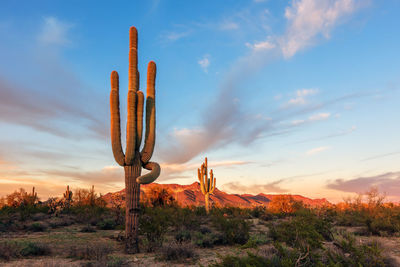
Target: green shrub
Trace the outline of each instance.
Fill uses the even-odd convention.
[[[191,240],[191,233],[188,231],[186,230],[182,230],[184,231],[179,231],[179,232],[175,234],[175,240],[179,243],[186,242]]]
[[[387,259],[384,258],[382,254],[383,251],[379,244],[375,241],[367,243],[361,244],[357,244],[355,237],[351,233],[343,232],[342,234],[335,237],[334,244],[341,250],[337,251],[329,251],[328,256],[330,261],[336,264],[340,264],[343,266],[386,266]]]
[[[212,217],[214,227],[222,233],[223,239],[223,243],[231,245],[234,244],[238,244],[242,245],[246,243],[249,238],[249,234],[250,226],[244,219],[240,218],[229,218],[219,215],[217,215]]]
[[[329,221],[323,219],[308,211],[303,212],[305,213],[300,213],[278,224],[271,224],[269,234],[272,239],[280,242],[284,242],[288,245],[301,250],[302,252],[312,249],[322,248],[322,241],[327,240],[332,240],[331,225]]]
[[[169,210],[167,209],[156,207],[152,208],[148,208],[144,207],[144,214],[140,217],[139,222],[139,233],[145,236],[145,240],[142,240],[145,246],[147,251],[150,252],[154,251],[156,248],[161,247],[164,240],[164,237],[171,223],[169,215],[170,215]]]
[[[186,262],[190,259],[192,259],[196,257],[197,256],[192,245],[188,243],[183,243],[179,244],[175,243],[171,243],[166,246],[163,246],[161,250],[161,254],[160,256],[161,260],[177,262]]]
[[[101,230],[114,230],[116,226],[116,224],[114,220],[112,219],[105,219],[97,223],[97,227]]]
[[[32,223],[32,224],[28,226],[28,230],[36,232],[42,232],[46,230],[47,228],[47,226],[43,224],[38,222],[36,222]]]
[[[211,233],[212,232],[203,234],[200,232],[196,232],[194,235],[194,244],[199,247],[204,248],[210,248],[215,246],[213,245],[219,245],[224,243],[223,237],[221,234]]]
[[[250,236],[249,240],[245,244],[241,246],[242,249],[251,248],[255,248],[261,245],[265,244],[269,242],[268,238],[265,234],[259,233],[256,235],[254,235]]]
[[[96,232],[96,229],[93,227],[89,225],[85,225],[87,226],[82,227],[80,231],[80,232],[87,233],[91,233]]]
[[[5,260],[9,260],[14,258],[18,258],[31,256],[35,256],[50,255],[51,253],[51,249],[47,244],[27,241],[8,241],[4,242],[0,242],[0,258]]]

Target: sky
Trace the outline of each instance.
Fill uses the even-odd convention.
[[[73,189],[95,186],[96,191],[103,193],[118,191],[124,187],[123,169],[113,159],[110,140],[110,117],[109,110],[110,72],[115,70],[119,72],[121,111],[123,128],[126,117],[126,108],[129,32],[131,26],[137,27],[139,36],[139,67],[142,91],[146,91],[145,84],[147,63],[152,59],[157,63],[156,97],[157,130],[156,145],[152,160],[160,163],[162,170],[157,182],[187,184],[197,181],[197,171],[206,156],[216,176],[218,189],[231,193],[260,193],[299,194],[312,198],[326,198],[334,203],[376,187],[392,201],[400,201],[400,115],[400,46],[400,2],[396,0],[324,0],[158,1],[16,1],[6,0],[1,3],[0,15],[0,197],[22,187],[28,190],[34,185],[41,198],[61,195],[67,184]]]

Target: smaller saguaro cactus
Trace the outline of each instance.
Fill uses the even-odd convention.
[[[63,195],[66,207],[69,208],[72,201],[72,198],[73,194],[71,190],[70,192],[69,185],[67,185],[67,189]]]
[[[203,195],[204,193],[205,199],[205,204],[206,212],[209,213],[209,195],[213,193],[215,189],[216,185],[216,179],[214,176],[212,168],[209,173],[210,177],[208,177],[208,161],[206,156],[205,161],[205,162],[204,162],[198,170],[198,177],[200,184],[200,188]]]

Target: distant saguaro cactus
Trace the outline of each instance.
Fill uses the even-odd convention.
[[[208,164],[207,157],[206,157],[204,162],[198,170],[198,177],[200,184],[200,188],[203,195],[204,193],[205,199],[205,204],[206,212],[209,213],[209,195],[213,193],[215,189],[216,183],[216,179],[214,176],[213,171],[211,168],[209,175],[210,173],[210,177],[208,177]]]
[[[124,167],[125,173],[126,212],[125,231],[125,238],[126,240],[125,249],[127,253],[135,253],[139,252],[138,239],[140,184],[147,184],[152,182],[157,179],[160,173],[160,167],[158,163],[149,161],[153,153],[155,142],[156,129],[155,102],[155,89],[156,67],[155,62],[150,61],[148,65],[147,76],[146,113],[146,129],[144,146],[140,152],[140,148],[142,139],[144,95],[139,89],[139,79],[137,49],[137,29],[131,26],[130,33],[129,66],[127,127],[126,128],[126,149],[124,154],[121,143],[120,117],[119,102],[119,77],[116,71],[111,72],[111,92],[110,97],[111,119],[111,136],[112,148],[115,160],[120,165]],[[142,167],[151,171],[141,177],[141,171]]]
[[[73,193],[72,192],[71,190],[70,192],[69,185],[67,185],[67,189],[63,195],[66,208],[69,208],[71,204],[72,200]]]

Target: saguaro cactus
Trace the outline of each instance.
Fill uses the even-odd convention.
[[[205,204],[206,212],[209,213],[209,195],[213,193],[215,188],[216,183],[216,179],[214,176],[213,171],[211,168],[209,175],[210,173],[210,177],[208,177],[208,164],[207,157],[206,157],[204,162],[198,170],[198,177],[200,184],[200,188],[203,195],[204,193],[205,199]]]
[[[130,27],[130,36],[129,63],[128,101],[127,110],[126,144],[125,155],[122,148],[121,139],[119,101],[119,77],[116,71],[111,72],[111,90],[110,97],[111,119],[111,136],[112,148],[115,160],[120,165],[124,167],[125,173],[126,214],[125,231],[126,246],[125,247],[127,253],[135,253],[139,252],[138,242],[139,208],[140,184],[147,184],[152,182],[157,179],[160,173],[160,167],[158,163],[149,161],[153,153],[155,142],[155,128],[156,124],[155,109],[155,89],[156,67],[155,62],[150,61],[148,65],[147,76],[146,113],[146,128],[144,146],[140,152],[140,148],[142,139],[144,95],[139,89],[139,79],[137,49],[137,40],[138,42],[137,29],[134,27]],[[141,177],[141,167],[151,171]]]
[[[63,194],[64,200],[63,198],[66,208],[70,208],[71,202],[72,202],[72,198],[73,194],[71,190],[70,192],[69,185],[67,185],[67,190]]]

